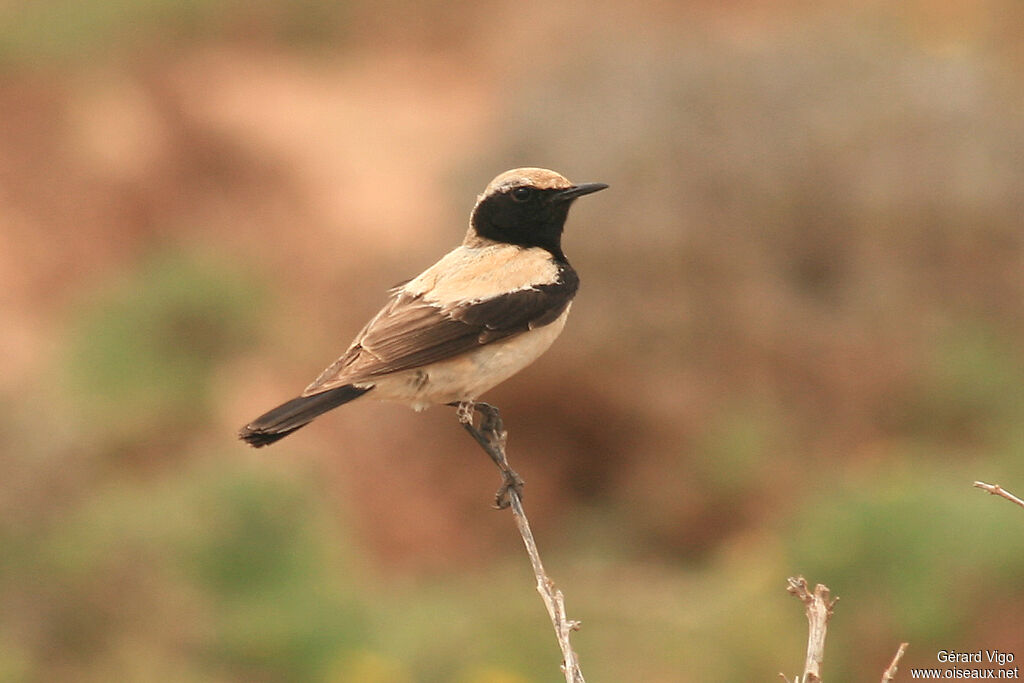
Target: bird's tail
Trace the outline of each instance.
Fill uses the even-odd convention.
[[[304,426],[321,414],[361,396],[373,387],[360,388],[350,384],[309,396],[300,396],[286,402],[267,412],[240,429],[239,437],[254,447],[260,447],[271,444]]]

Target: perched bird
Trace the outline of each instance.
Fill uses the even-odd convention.
[[[575,185],[556,172],[538,168],[518,168],[498,175],[477,199],[464,242],[418,276],[393,289],[388,303],[359,333],[346,352],[297,397],[261,415],[240,430],[239,437],[255,447],[268,445],[299,429],[323,413],[371,392],[375,398],[402,402],[419,411],[434,404],[471,404],[483,393],[521,370],[545,352],[562,330],[580,280],[561,249],[561,237],[570,206],[576,198],[607,188],[602,182]]]

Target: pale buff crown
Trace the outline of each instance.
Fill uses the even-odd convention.
[[[529,186],[544,190],[550,189],[554,190],[571,188],[573,184],[566,178],[558,173],[547,169],[532,167],[524,167],[509,170],[502,173],[492,180],[481,194],[477,198],[477,205],[487,197],[511,190],[516,187]],[[494,241],[478,236],[471,224],[464,238],[463,245],[474,247],[490,245]]]
[[[517,186],[531,186],[541,190],[554,190],[571,188],[573,184],[561,174],[547,169],[530,167],[511,169],[499,175],[489,183],[480,198],[496,193],[502,192]]]

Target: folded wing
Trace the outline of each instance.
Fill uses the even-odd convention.
[[[431,301],[423,295],[411,295],[401,290],[368,324],[341,358],[328,368],[303,392],[303,397],[317,394],[339,386],[371,382],[375,376],[419,367],[456,356],[482,346],[549,324],[557,319],[571,302],[578,288],[578,277],[568,265],[559,268],[558,280],[551,284],[543,284],[479,300],[463,301],[446,305]]]

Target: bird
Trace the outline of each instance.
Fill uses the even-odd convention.
[[[495,177],[477,198],[463,242],[419,275],[393,288],[386,304],[357,335],[346,351],[297,396],[257,417],[239,430],[239,437],[253,447],[267,446],[298,430],[322,414],[365,395],[405,404],[418,411],[434,405],[472,406],[482,394],[534,362],[561,334],[580,280],[562,250],[561,238],[570,207],[577,198],[608,188],[604,183],[574,184],[560,174],[547,169],[528,167],[509,170]]]

